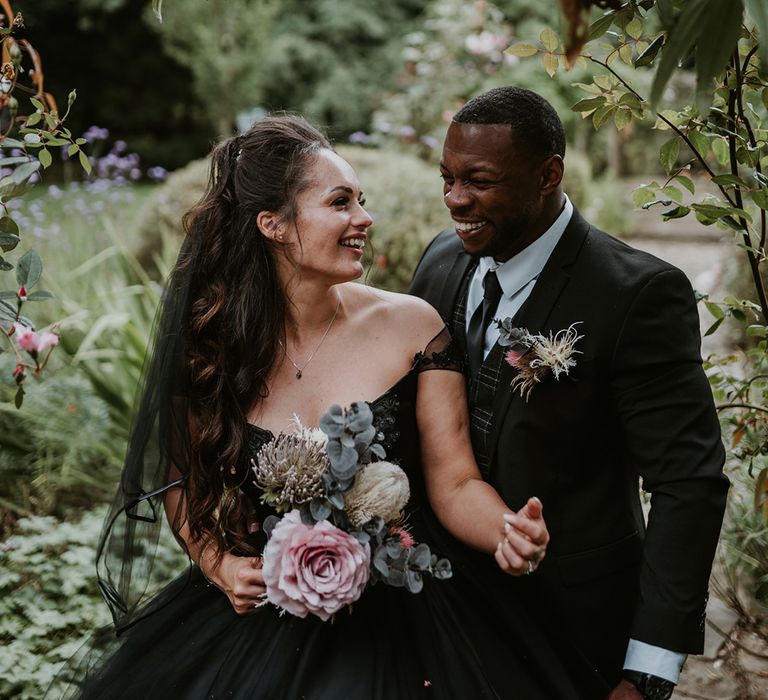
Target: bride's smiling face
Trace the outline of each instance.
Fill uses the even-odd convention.
[[[290,259],[298,262],[302,277],[325,277],[333,284],[358,279],[364,272],[362,261],[364,247],[367,241],[367,230],[374,221],[363,207],[364,199],[355,171],[345,160],[330,150],[321,150],[311,165],[306,177],[309,184],[296,197],[294,223],[283,226],[284,242],[287,246]]]

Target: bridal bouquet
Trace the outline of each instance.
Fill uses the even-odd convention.
[[[451,576],[450,562],[433,555],[427,544],[416,544],[401,520],[410,495],[408,478],[400,467],[384,460],[383,434],[375,429],[373,413],[367,403],[357,402],[345,410],[335,405],[321,418],[319,430],[300,426],[297,432],[280,434],[263,446],[252,463],[256,481],[263,491],[262,500],[282,515],[268,517],[263,525],[269,538],[263,553],[263,569],[267,600],[282,610],[302,618],[311,613],[325,620],[360,597],[366,586],[379,581],[417,593],[423,588],[423,576],[428,574],[442,580]]]

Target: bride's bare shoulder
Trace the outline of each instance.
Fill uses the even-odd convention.
[[[354,293],[365,321],[376,324],[380,329],[383,325],[389,330],[395,331],[402,337],[411,337],[417,346],[426,343],[438,333],[444,324],[437,311],[429,303],[415,296],[383,290],[355,283]]]

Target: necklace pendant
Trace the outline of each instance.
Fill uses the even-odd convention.
[[[296,373],[296,377],[297,379],[301,379],[302,377],[302,371],[300,370],[299,369]]]

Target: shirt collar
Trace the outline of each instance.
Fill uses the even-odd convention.
[[[545,233],[509,260],[500,264],[490,256],[481,257],[478,264],[480,280],[484,278],[486,271],[495,270],[505,298],[511,297],[533,280],[537,278],[565,230],[573,214],[573,206],[568,196],[564,195],[565,203],[560,215]]]

